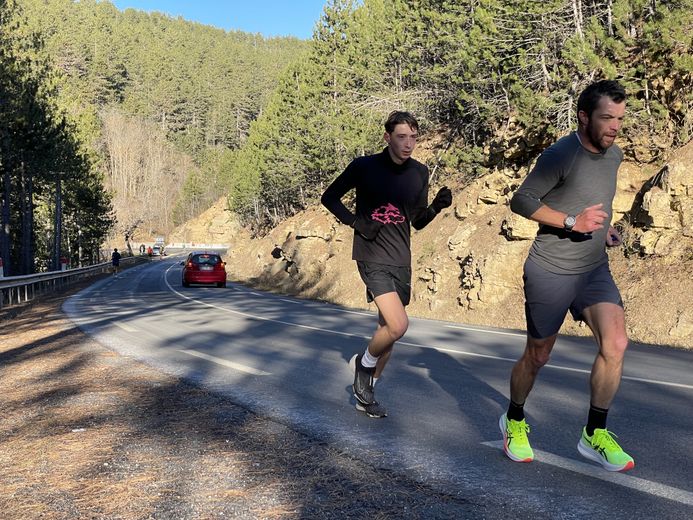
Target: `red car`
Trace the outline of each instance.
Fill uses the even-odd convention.
[[[182,286],[188,287],[192,284],[215,284],[219,287],[226,287],[227,277],[225,267],[226,264],[218,253],[210,252],[191,252],[182,264]]]

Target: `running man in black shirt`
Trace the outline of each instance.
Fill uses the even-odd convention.
[[[385,124],[384,139],[388,145],[381,153],[357,158],[349,164],[345,170],[327,189],[322,197],[322,203],[343,223],[354,228],[352,259],[356,260],[359,272],[366,286],[367,301],[374,301],[378,309],[379,324],[364,353],[354,357],[355,371],[353,391],[357,401],[356,407],[371,417],[386,417],[386,410],[374,399],[374,384],[380,376],[392,352],[394,343],[404,335],[408,327],[408,319],[405,309],[411,297],[411,270],[410,225],[418,230],[430,223],[441,210],[452,205],[452,193],[447,187],[442,187],[428,206],[429,173],[427,167],[411,158],[418,136],[418,121],[408,112],[395,111],[391,114]],[[341,198],[352,189],[356,189],[356,206],[354,215],[342,202]]]

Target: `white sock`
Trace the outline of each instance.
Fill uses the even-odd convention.
[[[373,383],[373,386],[374,388],[379,378],[375,378],[375,377],[372,379]]]
[[[361,364],[366,368],[372,368],[376,366],[377,360],[379,358],[372,356],[369,352],[367,347],[366,350],[363,356],[362,355]]]

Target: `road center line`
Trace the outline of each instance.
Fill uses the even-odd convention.
[[[683,490],[632,476],[628,474],[615,472],[609,472],[595,465],[581,462],[559,456],[539,450],[533,449],[535,456],[535,461],[552,465],[570,471],[605,481],[652,495],[675,501],[687,505],[693,505],[693,493]],[[502,450],[503,440],[494,441],[483,442],[480,444]]]
[[[348,310],[340,309],[340,312],[364,316],[369,316],[371,317],[376,315],[377,314],[372,312],[352,311]]]
[[[491,334],[501,335],[519,337],[525,338],[526,334],[506,332],[502,331],[486,330],[470,327],[461,326],[455,325],[445,325],[445,327],[455,329],[476,332]]]
[[[272,374],[249,366],[236,363],[214,356],[193,350],[187,350],[177,350],[180,352],[185,354],[203,359],[242,372],[253,375],[264,376],[270,375]]]

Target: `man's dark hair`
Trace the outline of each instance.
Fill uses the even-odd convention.
[[[600,99],[604,96],[609,97],[614,103],[620,103],[626,99],[626,93],[624,88],[617,81],[611,80],[601,80],[591,84],[583,90],[578,99],[577,106],[577,112],[584,111],[589,118],[593,112],[597,107]]]
[[[418,122],[415,117],[408,112],[400,111],[393,111],[388,117],[384,125],[386,133],[390,134],[394,131],[395,127],[399,124],[407,124],[410,128],[418,131],[419,126]]]

